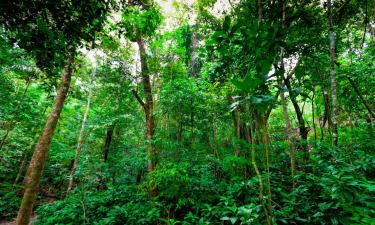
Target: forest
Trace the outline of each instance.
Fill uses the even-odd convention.
[[[21,225],[89,224],[98,225],[176,225],[211,224],[234,225],[356,225],[375,225],[375,76],[375,0],[16,0],[0,0],[0,225]]]

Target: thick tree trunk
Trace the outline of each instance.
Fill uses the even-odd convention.
[[[333,145],[336,146],[338,145],[338,128],[337,119],[338,115],[337,102],[337,87],[335,77],[335,70],[334,66],[335,62],[335,44],[334,31],[332,15],[332,7],[331,0],[327,0],[328,8],[328,15],[329,31],[329,35],[330,57],[330,80],[331,86],[332,108],[332,126],[333,124],[332,131]]]
[[[244,110],[243,107],[237,107],[231,111],[231,115],[233,123],[234,131],[234,135],[239,139],[248,142],[250,145],[252,137],[251,129],[245,122],[241,120],[241,112],[245,111]],[[236,146],[235,156],[241,156],[241,148],[240,146]],[[227,98],[230,105],[233,104],[234,100],[232,96],[227,94]]]
[[[74,160],[73,165],[70,172],[69,182],[66,195],[67,194],[68,195],[71,190],[73,186],[74,179],[73,176],[75,171],[78,164],[78,160],[81,150],[84,141],[83,139],[83,135],[84,133],[87,120],[89,111],[90,109],[90,105],[92,94],[92,82],[90,82],[90,85],[88,94],[87,99],[86,106],[82,122],[81,129],[79,134],[75,156]],[[95,74],[95,67],[93,73]]]
[[[139,37],[137,43],[139,48],[141,65],[141,73],[144,92],[145,98],[145,102],[139,101],[143,107],[145,112],[146,128],[146,132],[147,150],[149,159],[148,166],[148,170],[151,171],[155,169],[156,165],[156,159],[157,155],[154,147],[152,142],[154,134],[154,125],[153,104],[152,89],[150,79],[149,71],[147,63],[146,52],[145,46],[143,38]]]
[[[39,183],[48,154],[48,150],[57,124],[66,98],[70,84],[73,68],[73,57],[69,56],[68,62],[66,67],[65,67],[61,77],[61,82],[55,98],[53,106],[48,116],[46,123],[37,143],[29,166],[26,174],[25,181],[25,190],[24,194],[18,214],[16,222],[17,225],[27,225],[29,222],[35,200],[38,190]]]

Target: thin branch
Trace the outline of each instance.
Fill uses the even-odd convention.
[[[365,106],[369,113],[372,117],[374,120],[375,118],[375,114],[374,114],[372,105],[366,101],[366,100],[362,94],[360,90],[357,86],[352,78],[348,77],[347,78],[349,81],[351,85],[361,100],[364,106]]]
[[[298,68],[298,62],[293,69],[287,73],[287,75],[286,79],[289,79],[287,80],[291,79],[296,70],[297,66]]]
[[[138,92],[137,91],[133,89],[132,92],[132,93],[137,100],[144,109],[145,109],[145,104],[141,98],[138,94]]]

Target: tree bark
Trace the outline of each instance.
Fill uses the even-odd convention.
[[[29,222],[35,200],[38,190],[39,183],[48,154],[48,150],[50,146],[55,129],[57,124],[66,98],[70,85],[71,78],[73,70],[73,55],[70,55],[68,59],[67,66],[65,67],[61,77],[60,87],[57,91],[53,106],[48,116],[46,123],[37,143],[29,166],[26,174],[25,181],[25,190],[24,194],[18,214],[16,221],[16,225],[27,225]]]
[[[191,30],[191,53],[190,72],[193,77],[196,77],[198,73],[198,67],[197,63],[198,55],[197,51],[198,47],[198,43],[199,41],[197,37],[197,32],[196,34],[195,28],[192,32]]]
[[[78,164],[78,161],[82,146],[84,141],[83,139],[83,135],[84,133],[87,120],[89,111],[90,109],[90,105],[92,94],[92,79],[90,82],[90,85],[88,93],[86,106],[82,122],[81,129],[79,134],[75,156],[74,160],[73,165],[70,172],[69,182],[66,195],[68,195],[70,192],[73,186],[74,180],[73,176],[75,171]],[[95,73],[96,68],[94,68],[93,76]]]
[[[139,49],[141,65],[141,74],[145,98],[145,102],[143,104],[140,102],[144,109],[145,114],[146,126],[146,135],[145,133],[147,144],[147,151],[149,159],[148,164],[148,170],[151,171],[155,169],[156,165],[156,157],[157,155],[154,147],[152,142],[154,134],[154,123],[153,106],[153,102],[152,89],[150,80],[149,69],[148,69],[146,53],[144,41],[142,37],[137,38],[137,42]]]
[[[258,12],[258,19],[261,21],[263,17],[262,6],[263,2],[262,4],[262,0],[257,0]]]
[[[290,97],[292,104],[295,110],[299,126],[300,130],[300,135],[303,140],[306,140],[307,138],[307,130],[305,126],[305,121],[304,121],[302,112],[299,105],[298,104],[294,90],[292,90],[291,84],[289,78],[287,77],[283,79],[286,87],[287,87]]]
[[[15,186],[18,182],[21,176],[25,166],[27,158],[27,153],[24,153],[23,159],[22,161],[19,169],[15,180],[13,186]]]
[[[295,174],[295,167],[296,169],[295,161],[295,157],[294,150],[295,152],[294,145],[294,141],[292,137],[292,126],[289,117],[286,100],[283,92],[281,92],[280,95],[284,120],[286,126],[285,133],[285,137],[287,140],[289,147],[290,155],[291,171],[292,185],[294,190],[295,186],[295,178],[294,180]]]
[[[335,78],[335,70],[334,66],[335,62],[335,44],[334,31],[332,13],[332,5],[331,0],[327,0],[328,10],[328,16],[329,32],[329,36],[330,58],[330,81],[331,87],[332,109],[332,126],[333,124],[332,131],[333,145],[336,146],[338,145],[338,128],[337,119],[338,115],[337,102],[337,86]]]
[[[326,78],[323,72],[322,74],[318,66],[316,66],[316,70],[319,75],[320,73],[321,80],[324,81],[324,82],[322,87],[323,91],[324,110],[323,121],[321,124],[321,139],[324,140],[324,135],[323,128],[324,128],[326,123],[328,122],[328,130],[331,131],[332,129],[332,122],[330,100],[328,92],[326,82],[325,84]]]
[[[264,190],[263,181],[262,177],[256,162],[255,151],[255,140],[253,137],[251,140],[251,161],[255,172],[257,177],[259,187],[258,188],[258,195],[260,203],[261,204],[265,214],[266,218],[267,225],[271,225],[272,224],[272,220],[269,214],[269,212],[264,200],[264,196],[263,194]],[[253,127],[252,125],[251,127],[251,133],[254,134],[255,134]]]
[[[103,147],[102,154],[102,158],[104,163],[107,163],[109,154],[110,147],[112,142],[113,134],[115,128],[115,124],[112,125],[106,129],[106,136],[105,143]],[[104,190],[106,186],[105,185],[105,180],[100,174],[99,179],[99,184],[97,187],[98,190]]]
[[[109,153],[110,147],[112,140],[113,133],[114,127],[115,126],[112,126],[108,128],[106,132],[106,137],[105,144],[103,148],[103,162],[107,162]]]
[[[308,133],[308,129],[305,125],[305,120],[304,122],[303,114],[298,104],[295,93],[294,92],[292,89],[289,78],[287,77],[285,78],[284,79],[284,83],[288,90],[293,107],[294,107],[298,122],[299,126],[299,132],[301,139],[301,145],[304,152],[304,160],[307,161],[309,157],[308,155],[307,142]]]
[[[317,133],[316,125],[315,120],[315,87],[313,90],[313,94],[311,100],[312,116],[312,121],[314,133],[314,139],[316,142],[318,138]]]
[[[331,131],[333,126],[331,112],[331,105],[329,95],[327,90],[323,90],[323,96],[325,111],[324,110],[324,115],[323,128],[325,125],[327,121],[328,123],[328,130]]]

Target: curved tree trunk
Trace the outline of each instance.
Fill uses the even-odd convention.
[[[297,119],[299,126],[299,132],[301,139],[301,143],[302,149],[304,152],[304,160],[305,162],[308,161],[309,157],[307,146],[308,128],[306,127],[305,122],[303,117],[303,113],[297,101],[296,96],[291,86],[290,81],[288,77],[284,78],[284,83],[288,90],[291,101],[296,113]]]
[[[25,181],[25,191],[22,200],[20,208],[18,214],[16,222],[17,225],[25,225],[29,224],[30,218],[37,193],[40,180],[46,160],[47,160],[48,152],[56,126],[58,122],[70,85],[71,78],[73,69],[73,58],[71,55],[68,60],[68,63],[63,72],[61,78],[61,82],[55,98],[53,106],[48,116],[46,123],[37,143],[29,166],[26,174]]]

